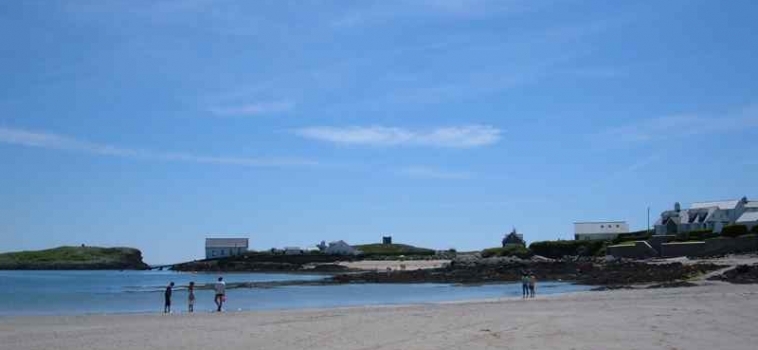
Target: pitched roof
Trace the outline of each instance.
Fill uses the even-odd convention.
[[[506,244],[525,244],[524,239],[523,241],[523,236],[519,234],[514,230],[514,231],[510,233],[503,239],[503,243]]]
[[[690,207],[692,209],[699,209],[713,207],[717,207],[718,209],[725,210],[735,209],[740,202],[739,198],[734,200],[715,201],[705,202],[700,202],[692,203]]]
[[[737,220],[736,222],[738,223],[753,222],[758,221],[758,212],[754,211],[752,212],[746,212],[741,215]]]
[[[750,201],[745,204],[746,209],[747,208],[758,208],[758,201]]]
[[[241,247],[248,248],[248,238],[206,238],[205,245],[206,248],[218,248],[222,247],[226,248],[229,247]]]

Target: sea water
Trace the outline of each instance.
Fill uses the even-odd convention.
[[[175,285],[172,301],[174,313],[185,312],[187,308],[187,294],[186,287],[191,280],[198,285],[214,283],[220,274],[200,273],[184,273],[169,271],[0,271],[0,315],[59,315],[113,313],[139,313],[162,312],[165,287],[173,281]],[[236,288],[227,290],[226,311],[297,309],[373,305],[410,304],[485,299],[521,296],[521,285],[517,283],[489,284],[472,286],[429,283],[408,284],[359,284],[284,286],[269,288]],[[226,283],[245,282],[274,282],[300,280],[311,281],[326,278],[321,275],[243,273],[222,274]],[[562,293],[588,290],[590,287],[558,282],[540,282],[537,289],[539,295]],[[210,312],[215,310],[213,290],[196,290],[195,312]]]

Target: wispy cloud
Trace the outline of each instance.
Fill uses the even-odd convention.
[[[216,116],[250,116],[280,113],[290,111],[294,108],[294,103],[282,101],[276,102],[264,102],[222,107],[213,107],[208,110]]]
[[[416,178],[429,179],[458,180],[471,179],[474,175],[469,172],[454,171],[432,168],[421,166],[411,166],[400,169],[397,173],[406,176]]]
[[[416,146],[462,148],[471,148],[489,145],[499,142],[501,130],[492,126],[484,125],[468,125],[453,127],[443,127],[426,130],[412,130],[403,128],[374,126],[368,127],[338,127],[320,126],[304,128],[295,130],[295,134],[305,138],[345,145],[388,146]]]
[[[682,137],[706,134],[714,134],[753,128],[758,127],[758,106],[752,105],[742,109],[737,113],[718,116],[691,114],[666,116],[649,119],[618,127],[614,127],[601,132],[605,139],[612,140],[616,142],[637,143],[670,139],[676,137]]]
[[[317,161],[293,158],[256,158],[221,156],[207,156],[188,153],[165,152],[128,148],[105,144],[91,142],[51,133],[12,128],[0,127],[0,143],[22,146],[57,150],[70,151],[105,156],[153,160],[197,163],[257,167],[308,166],[317,165]]]

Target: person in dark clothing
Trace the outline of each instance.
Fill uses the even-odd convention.
[[[170,313],[171,311],[171,302],[172,290],[174,286],[174,282],[170,282],[170,283],[167,287],[164,294],[165,299],[164,308],[164,313]]]

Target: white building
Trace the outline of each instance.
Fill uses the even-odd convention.
[[[629,231],[629,225],[624,221],[605,221],[601,222],[578,222],[574,223],[574,234],[575,240],[608,240],[616,238],[619,234],[628,233]]]
[[[745,212],[736,220],[736,224],[743,225],[747,226],[748,229],[752,229],[753,227],[758,226],[758,211],[748,211],[750,212]]]
[[[285,247],[284,250],[284,254],[287,255],[298,255],[303,254],[303,250],[299,247],[295,247],[291,246],[292,247]]]
[[[247,250],[248,252],[249,242],[248,238],[206,238],[205,245],[205,251],[206,259],[210,259],[226,257],[244,254]]]
[[[668,234],[675,234],[698,230],[710,230],[714,232],[720,232],[726,226],[737,223],[744,213],[758,211],[758,202],[754,201],[748,201],[745,196],[741,199],[692,203],[689,209],[681,209],[680,203],[675,203],[674,210],[668,210],[663,212],[655,224],[655,233],[659,235]]]
[[[325,254],[342,255],[356,255],[360,254],[360,251],[341,240],[333,242],[330,242],[328,246],[325,250]]]

